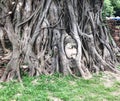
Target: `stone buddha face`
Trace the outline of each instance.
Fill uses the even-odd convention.
[[[66,40],[65,49],[66,54],[68,58],[74,58],[72,59],[76,58],[77,52],[77,46],[75,42],[75,40],[70,37],[69,36]]]

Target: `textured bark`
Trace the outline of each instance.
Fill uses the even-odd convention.
[[[11,58],[3,75],[0,81],[10,80],[17,76],[19,81],[21,81],[20,68],[23,68],[25,65],[28,69],[28,75],[32,76],[44,74],[52,74],[56,72],[61,73],[65,75],[69,74],[75,77],[81,76],[85,78],[90,78],[93,72],[99,73],[99,71],[103,71],[108,70],[116,73],[119,72],[115,67],[117,63],[116,53],[119,52],[118,47],[113,46],[113,42],[108,39],[111,37],[106,28],[103,24],[101,15],[103,3],[103,0],[25,0],[23,3],[23,0],[5,0],[0,3],[1,12],[4,17],[0,16],[0,20],[5,19],[4,25],[4,29],[6,30],[9,39],[12,44],[12,53]]]

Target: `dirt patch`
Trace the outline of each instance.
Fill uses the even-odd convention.
[[[64,101],[59,98],[50,96],[48,97],[50,101]]]
[[[119,91],[115,91],[111,93],[113,96],[120,96],[120,89]]]
[[[112,87],[113,86],[115,82],[120,82],[120,75],[116,74],[111,72],[105,71],[101,79],[102,80],[105,87]]]
[[[36,79],[32,81],[33,86],[34,85],[38,85],[39,84],[38,79]]]
[[[73,81],[69,81],[69,84],[73,86],[77,85],[75,84],[77,83]]]

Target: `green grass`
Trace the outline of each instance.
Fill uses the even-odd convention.
[[[22,84],[14,81],[13,82],[5,83],[1,83],[0,86],[0,101],[55,101],[53,100],[58,101],[62,100],[65,101],[120,101],[120,95],[119,97],[120,92],[118,92],[119,94],[114,95],[113,93],[118,91],[120,88],[120,84],[119,82],[115,82],[115,84],[111,87],[105,87],[102,82],[104,82],[100,79],[102,76],[102,74],[98,76],[94,76],[92,79],[88,80],[80,79],[76,79],[70,76],[65,76],[65,77],[59,74],[56,74],[52,76],[47,76],[43,75],[39,77],[34,78],[36,77],[31,78],[25,77],[23,78],[23,82]]]

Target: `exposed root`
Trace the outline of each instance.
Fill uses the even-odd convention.
[[[12,11],[11,14],[5,17],[5,23],[2,27],[6,32],[12,46],[9,48],[13,51],[11,52],[5,49],[5,45],[3,45],[4,52],[7,53],[4,57],[0,57],[0,66],[4,60],[9,60],[7,67],[0,81],[8,81],[16,78],[21,82],[21,75],[19,69],[25,70],[30,76],[38,76],[42,74],[51,75],[55,73],[62,73],[65,75],[71,75],[76,78],[82,77],[88,79],[92,77],[92,73],[98,73],[101,71],[110,71],[115,73],[119,73],[119,70],[116,69],[115,66],[117,62],[116,53],[118,54],[119,50],[113,47],[112,43],[108,40],[110,36],[105,26],[103,25],[101,16],[102,12],[101,11],[103,4],[103,0],[95,0],[95,3],[91,0],[34,0],[24,0],[26,1],[18,0],[13,4],[8,0],[5,2],[0,3],[4,7],[0,13],[2,16],[6,12]],[[4,40],[1,37],[2,41],[2,45]],[[1,31],[3,35],[3,30],[1,30]]]

